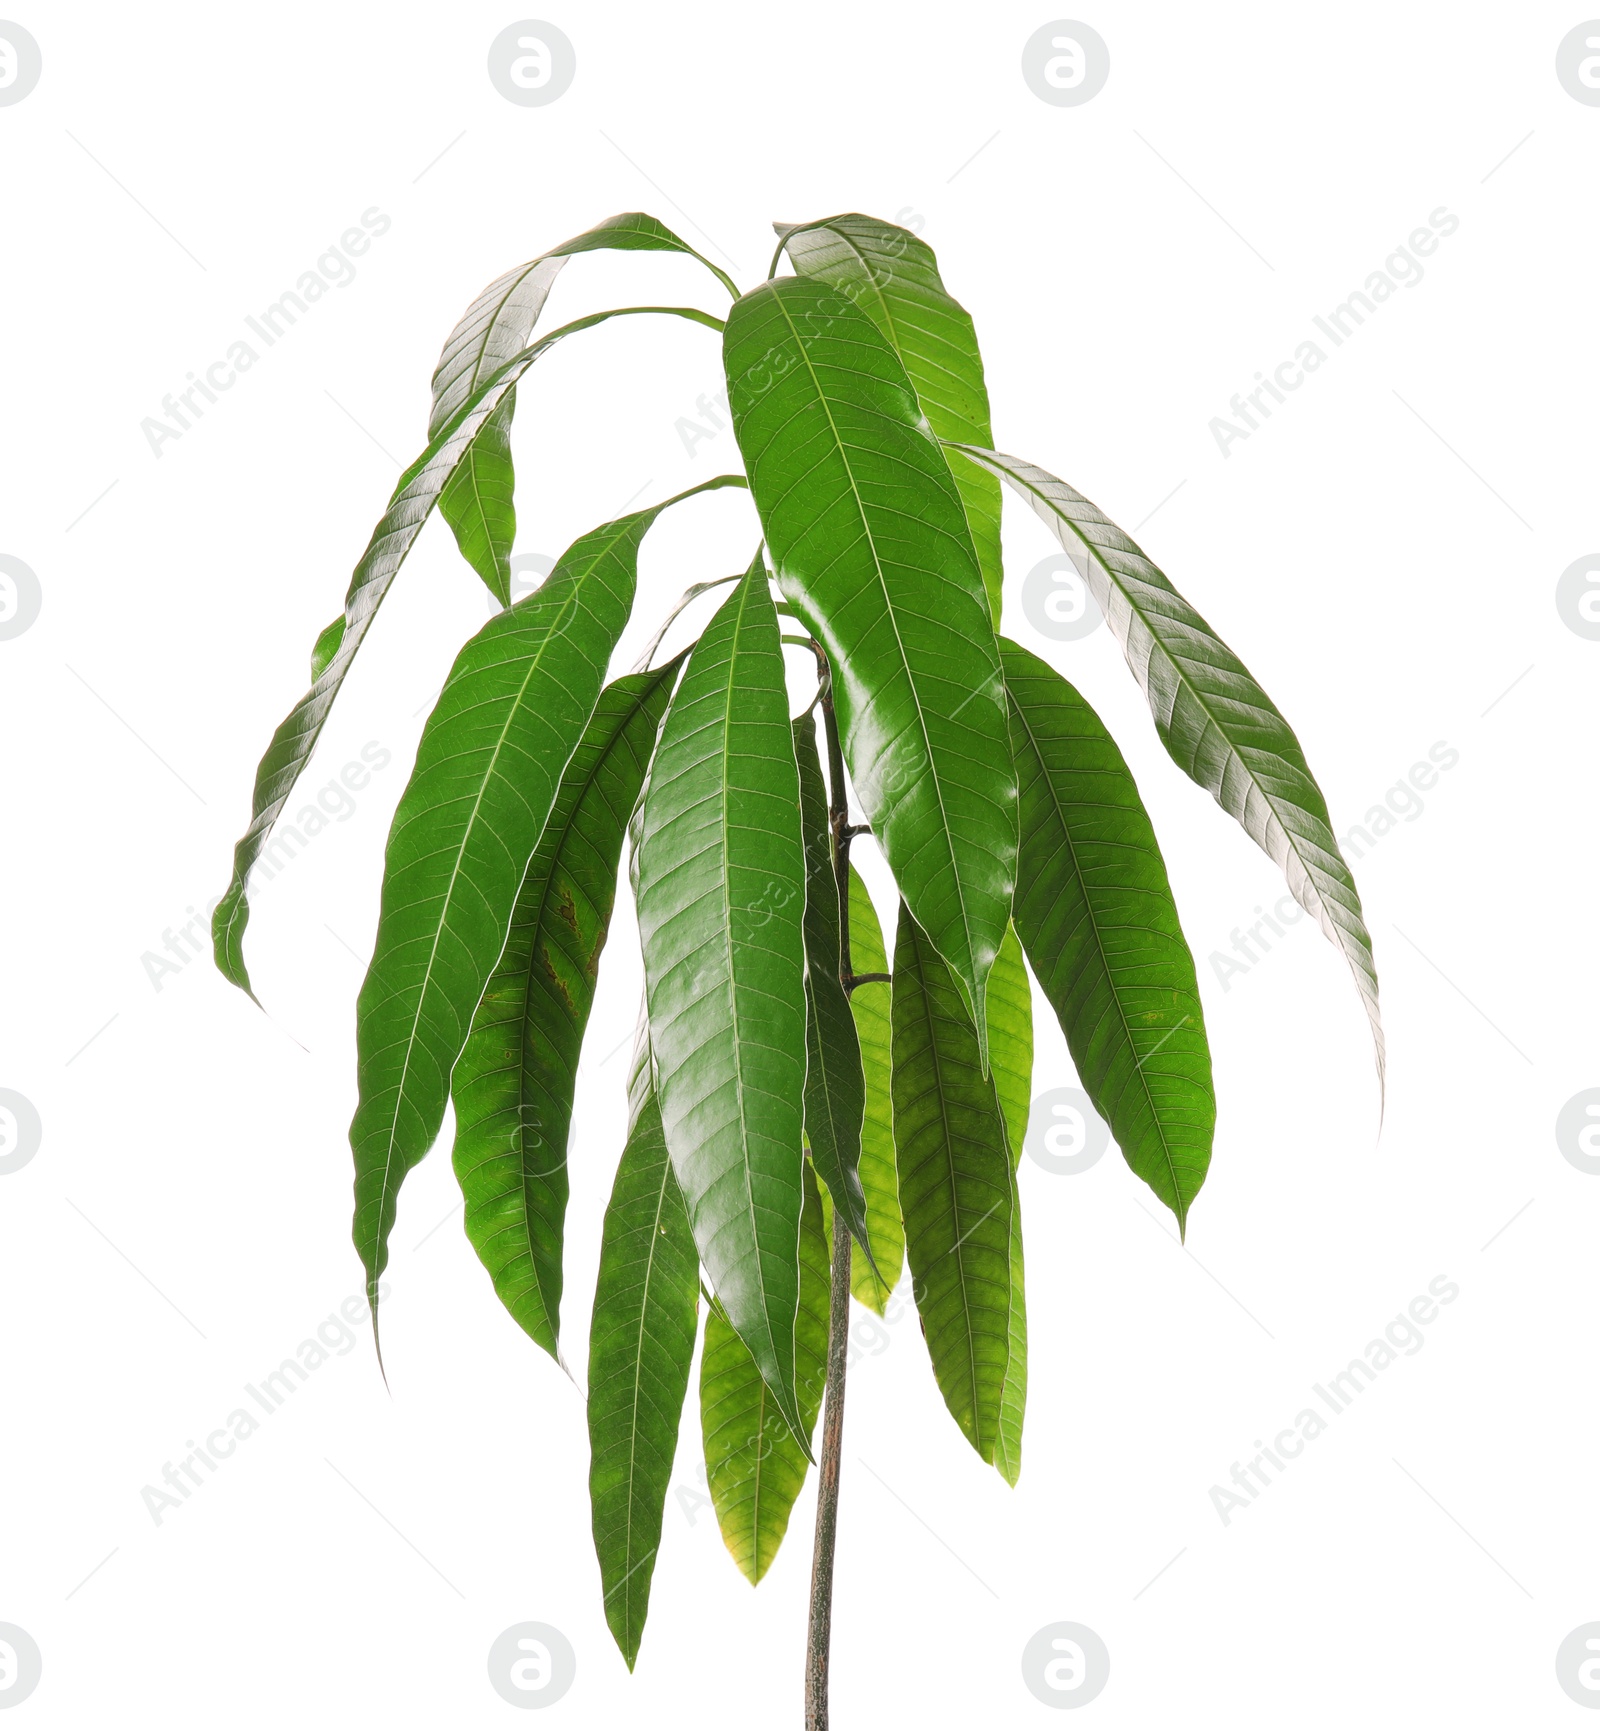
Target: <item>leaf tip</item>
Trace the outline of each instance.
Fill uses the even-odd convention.
[[[389,1383],[383,1357],[379,1326],[377,1281],[375,1277],[369,1280],[367,1292],[376,1360],[385,1389],[392,1397],[392,1389]]]

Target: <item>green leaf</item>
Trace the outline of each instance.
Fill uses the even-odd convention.
[[[996,1468],[1013,1488],[1019,1480],[1027,1377],[1027,1334],[1024,1298],[1025,1287],[1020,1192],[1016,1175],[1026,1133],[1031,1103],[1033,1037],[1031,987],[1015,925],[1009,927],[989,979],[988,1002],[991,1031],[992,1079],[1006,1129],[1012,1174],[1012,1207],[1009,1255],[1011,1279],[1008,1330],[1010,1353],[1001,1394],[995,1453]]]
[[[1033,1042],[1031,989],[1021,948],[1014,925],[1008,928],[988,984],[988,1008],[990,1021],[992,1073],[1006,1128],[1013,1168],[1020,1159],[1031,1107]]]
[[[1030,463],[973,447],[957,446],[1010,483],[1027,500],[1069,553],[1078,550],[1087,556],[1089,585],[1148,700],[1162,741],[1178,766],[1212,795],[1281,868],[1296,898],[1345,956],[1368,1017],[1382,1087],[1385,1050],[1371,942],[1352,873],[1340,853],[1324,800],[1292,729],[1244,665],[1129,537],[1074,489]]]
[[[941,439],[986,446],[992,443],[987,390],[972,318],[944,288],[932,249],[909,230],[872,217],[851,213],[801,225],[774,225],[797,273],[838,288],[873,320],[895,348],[934,434]],[[991,473],[954,454],[949,464],[965,510],[995,627],[999,627],[1001,603],[1000,485]]]
[[[807,1456],[778,1412],[766,1381],[718,1302],[709,1309],[701,1366],[700,1397],[708,1486],[725,1544],[751,1585],[758,1584],[777,1553],[807,1471]],[[817,1183],[808,1165],[803,1173],[804,1201],[800,1242],[800,1298],[796,1329],[796,1366],[801,1419],[808,1438],[815,1424],[823,1396],[829,1328],[829,1253]]]
[[[1022,841],[1014,914],[1018,933],[1043,990],[1055,1009],[1082,1083],[1132,1168],[1176,1214],[1181,1228],[1208,1169],[1215,1117],[1210,1058],[1195,972],[1154,832],[1122,754],[1093,710],[1067,681],[1030,652],[1002,639],[1021,796]]]
[[[897,355],[873,321],[825,284],[792,276],[767,282],[734,305],[725,332],[724,357],[734,423],[782,592],[829,655],[850,780],[912,912],[951,969],[977,1026],[980,1058],[988,1064],[984,988],[1009,917],[1016,839],[1016,808],[997,647],[962,502]]]
[[[1005,1127],[992,1078],[982,1074],[975,1034],[950,972],[903,905],[896,942],[893,988],[893,1102],[901,1203],[914,1291],[938,1386],[952,1415],[982,1459],[995,1464],[1009,1404],[1015,1405],[1016,1324],[1021,1315],[1020,1264],[1012,1266],[1016,1192]]]
[[[659,1109],[650,1083],[648,1048],[641,1042],[633,1080],[631,1126],[605,1217],[590,1342],[587,1415],[591,1448],[590,1486],[593,1534],[604,1586],[606,1619],[630,1669],[634,1666],[648,1610],[649,1594],[694,1348],[698,1313],[698,1255],[661,1130]]]
[[[500,957],[524,872],[549,816],[559,781],[595,707],[604,673],[633,603],[639,543],[671,499],[580,536],[537,592],[495,617],[462,649],[425,727],[415,765],[390,831],[375,951],[357,1004],[358,1105],[349,1133],[356,1166],[355,1242],[366,1268],[373,1311],[401,1182],[437,1136],[453,1068],[491,971]]]
[[[839,900],[827,799],[817,745],[815,720],[809,713],[793,721],[806,866],[806,899],[803,925],[807,962],[807,1071],[805,1087],[805,1132],[817,1170],[834,1203],[841,1206],[854,1238],[870,1252],[865,1203],[859,1171],[864,1103],[864,1083],[860,1045],[848,998],[841,982]]]
[[[454,534],[460,551],[503,608],[510,604],[510,553],[515,540],[514,472],[510,446],[510,428],[515,409],[515,388],[505,393],[494,413],[488,418],[443,490],[439,504],[440,512]]]
[[[776,615],[760,554],[713,618],[694,649],[665,719],[644,800],[637,856],[637,900],[653,1056],[667,1142],[711,1285],[797,1436],[802,1426],[794,1379],[806,1035],[802,917],[806,878],[798,786]]]
[[[592,250],[644,250],[680,252],[704,262],[736,301],[739,290],[722,272],[653,217],[631,211],[614,216],[495,279],[479,293],[447,338],[433,376],[429,431],[431,437],[444,427],[495,372],[524,348],[541,313],[550,290],[569,257]]]
[[[249,916],[248,881],[270,833],[312,753],[344,679],[395,576],[475,436],[527,369],[562,338],[616,316],[646,312],[671,313],[720,329],[722,322],[694,308],[642,307],[610,310],[572,321],[516,355],[488,379],[435,434],[423,454],[405,471],[353,574],[346,599],[343,628],[331,624],[320,633],[313,654],[314,681],[276,731],[256,774],[250,826],[236,845],[232,881],[214,911],[212,929],[216,966],[233,984],[251,992],[241,947]],[[720,477],[714,485],[746,485],[741,477]]]
[[[701,259],[736,300],[738,289],[712,264],[651,216],[635,212],[615,216],[496,279],[479,294],[448,338],[434,374],[429,436],[435,436],[494,372],[525,347],[556,278],[570,256],[596,249],[675,251]],[[509,438],[516,393],[511,390],[483,426],[444,493],[439,509],[455,535],[461,552],[503,606],[509,603],[509,553],[515,537],[514,477]],[[960,435],[987,442],[987,436],[973,433]]]
[[[643,779],[681,657],[655,672],[621,678],[605,688],[566,769],[548,819],[523,877],[503,951],[482,996],[451,1079],[456,1126],[453,1164],[466,1201],[465,1229],[508,1311],[533,1339],[558,1358],[563,1229],[568,1186],[567,1151],[578,1062],[612,910],[623,834]]]
[[[1025,1303],[1025,1277],[1020,1196],[1014,1155],[1011,1177],[1011,1209],[1008,1253],[1010,1280],[1007,1324],[1009,1353],[1001,1391],[994,1460],[995,1467],[1013,1489],[1019,1481],[1027,1386],[1027,1333]]]
[[[852,1254],[852,1295],[881,1316],[900,1277],[904,1255],[904,1230],[901,1216],[891,1102],[891,990],[888,982],[874,981],[857,985],[851,995],[851,1007],[859,1039],[864,1079],[864,1116],[859,1171],[865,1199],[869,1242],[876,1268],[866,1258]],[[850,877],[849,908],[853,971],[856,975],[889,972],[880,926],[864,882],[852,865]]]
[[[313,647],[310,665],[311,681],[315,684],[337,653],[343,638],[346,622],[342,613],[319,633]]]

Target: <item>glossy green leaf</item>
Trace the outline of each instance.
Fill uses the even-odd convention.
[[[594,710],[606,668],[632,607],[640,542],[670,500],[602,526],[574,542],[538,591],[494,618],[462,649],[428,720],[388,838],[377,938],[356,1014],[359,1102],[349,1133],[357,1171],[354,1240],[366,1268],[373,1309],[401,1182],[432,1145],[442,1118],[451,1073],[492,969],[500,957],[524,872],[551,810],[559,780]]]
[[[804,904],[805,866],[795,762],[776,617],[760,554],[700,636],[666,716],[644,800],[637,856],[637,899],[653,1054],[666,1139],[712,1288],[797,1434],[801,1427],[794,1375],[805,1062]]]
[[[989,979],[988,1002],[991,1032],[992,1075],[1005,1122],[1013,1168],[1020,1159],[1031,1105],[1033,1044],[1031,987],[1015,927],[1009,927]]]
[[[509,1312],[536,1342],[558,1357],[563,1228],[567,1194],[567,1151],[579,1058],[613,906],[624,829],[637,799],[681,657],[655,672],[624,677],[605,688],[563,776],[553,806],[524,875],[502,954],[488,981],[450,1082],[455,1115],[454,1167],[466,1201],[465,1230]]]
[[[842,1206],[853,1236],[861,1245],[868,1245],[866,1207],[859,1172],[864,1104],[864,1081],[858,1032],[840,976],[839,899],[826,793],[817,745],[815,719],[808,713],[793,722],[807,878],[803,928],[807,961],[807,1071],[805,1087],[805,1132],[817,1171],[834,1204]]]
[[[717,1303],[708,1314],[700,1380],[700,1399],[708,1486],[724,1542],[751,1585],[758,1583],[777,1554],[807,1470],[807,1457],[775,1407],[772,1394],[748,1350]],[[801,1419],[808,1438],[816,1422],[824,1390],[829,1329],[829,1253],[818,1186],[809,1165],[804,1168],[804,1204],[800,1242],[800,1298],[796,1329],[796,1366]]]
[[[610,310],[572,321],[514,356],[489,378],[432,437],[426,450],[404,473],[353,574],[346,598],[343,626],[329,625],[319,634],[313,656],[314,681],[275,732],[256,774],[250,825],[235,847],[232,881],[212,915],[215,964],[227,979],[249,993],[251,987],[241,948],[249,916],[248,885],[252,869],[267,847],[268,837],[312,753],[344,679],[395,576],[477,433],[526,370],[563,338],[616,316],[650,312],[683,316],[720,330],[722,322],[694,308],[642,307]],[[741,477],[721,477],[716,485],[745,485]]]
[[[1208,1168],[1215,1117],[1210,1058],[1195,974],[1155,835],[1125,761],[1097,715],[1070,684],[1035,655],[1002,639],[1021,795],[1022,841],[1014,914],[1018,933],[1041,986],[1055,1009],[1082,1083],[1133,1169],[1184,1222]]]
[[[1020,1265],[1013,1267],[1013,1224],[1017,1216],[1015,1178],[994,1081],[982,1073],[975,1034],[950,972],[903,905],[896,942],[893,988],[893,1102],[900,1196],[916,1299],[938,1386],[952,1415],[981,1458],[994,1464],[1017,1388],[1013,1362],[1021,1313]]]
[[[1073,488],[1026,461],[965,445],[956,447],[994,470],[1026,498],[1067,551],[1086,554],[1089,585],[1150,704],[1158,732],[1174,761],[1227,811],[1283,870],[1292,893],[1345,957],[1368,1016],[1381,1086],[1385,1051],[1371,941],[1352,873],[1341,855],[1325,802],[1292,729],[1244,665],[1134,542]]]
[[[736,300],[738,288],[718,269],[653,217],[634,211],[615,216],[496,279],[478,295],[447,340],[434,374],[429,436],[437,434],[486,380],[525,347],[556,278],[570,256],[594,250],[677,251],[704,262]],[[461,552],[503,606],[509,603],[509,553],[515,537],[514,477],[509,438],[516,393],[511,390],[488,419],[445,489],[439,508],[456,537]],[[986,435],[959,435],[987,443]]]
[[[935,436],[985,447],[992,443],[988,399],[981,357],[971,317],[943,286],[933,250],[908,229],[869,216],[848,213],[805,225],[774,225],[797,273],[837,287],[872,319],[897,351]],[[990,472],[951,452],[950,467],[966,513],[995,627],[999,626],[1001,601],[1000,484]]]
[[[634,1666],[647,1614],[652,1576],[694,1350],[698,1308],[698,1255],[661,1130],[659,1109],[650,1082],[648,1048],[641,1042],[632,1080],[630,1130],[605,1216],[590,1341],[587,1414],[591,1449],[590,1488],[594,1542],[601,1569],[606,1619],[630,1669]]]
[[[962,501],[898,356],[872,319],[823,283],[792,276],[767,282],[734,305],[725,332],[724,359],[734,423],[782,591],[830,658],[845,755],[854,789],[911,910],[950,967],[975,1022],[986,1064],[985,984],[1008,921],[1015,864],[1016,810],[997,646]]]
[[[868,1236],[874,1262],[853,1252],[851,1274],[853,1296],[881,1316],[900,1277],[904,1256],[904,1230],[901,1217],[891,1103],[891,987],[884,981],[857,984],[850,998],[859,1041],[864,1079],[864,1113],[859,1171],[866,1205]],[[852,865],[850,874],[849,905],[852,971],[856,974],[886,974],[889,968],[879,922],[863,880]]]

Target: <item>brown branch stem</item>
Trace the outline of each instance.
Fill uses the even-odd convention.
[[[850,1313],[851,1234],[842,1208],[835,1208],[833,1222],[827,1373],[805,1667],[805,1731],[829,1731],[828,1689],[832,1598]],[[861,827],[849,823],[843,757],[829,671],[821,646],[814,643],[822,681],[821,706],[827,749],[830,796],[830,826],[840,931],[840,980],[847,993],[853,988],[849,923],[849,845]]]

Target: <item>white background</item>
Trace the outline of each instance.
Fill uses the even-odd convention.
[[[1560,1157],[1556,1112],[1597,1081],[1593,900],[1596,645],[1561,623],[1556,576],[1596,546],[1595,184],[1600,118],[1557,83],[1555,47],[1586,13],[1555,5],[1084,6],[1111,51],[1110,82],[1087,106],[1048,107],[1022,82],[1022,43],[1058,13],[1035,5],[563,5],[548,14],[576,45],[577,79],[550,107],[513,107],[487,80],[487,44],[519,11],[485,4],[148,8],[8,2],[44,52],[38,89],[1,113],[4,551],[39,574],[40,619],[0,648],[5,833],[0,1078],[42,1114],[39,1156],[0,1182],[4,1395],[0,1617],[31,1632],[45,1663],[19,1724],[511,1723],[484,1670],[493,1637],[524,1618],[556,1624],[577,1650],[577,1680],[552,1724],[798,1723],[811,1493],[768,1580],[751,1592],[692,1496],[670,1498],[649,1627],[631,1680],[606,1633],[588,1527],[581,1396],[504,1315],[462,1234],[445,1144],[410,1177],[392,1246],[385,1391],[363,1334],[158,1527],[140,1494],[361,1285],[348,1234],[354,1000],[374,928],[383,843],[431,694],[488,605],[441,524],[428,527],[355,667],[304,785],[313,794],[373,740],[393,762],[259,899],[246,950],[269,1018],[198,959],[153,985],[142,958],[222,890],[257,762],[400,469],[423,445],[432,362],[456,315],[491,276],[617,210],[651,210],[750,286],[766,272],[770,223],[854,208],[919,224],[983,340],[997,440],[1077,485],[1138,537],[1288,712],[1344,832],[1441,740],[1461,761],[1355,866],[1374,932],[1392,1056],[1383,1131],[1365,1023],[1343,964],[1306,921],[1225,990],[1208,958],[1283,892],[1272,865],[1167,760],[1109,633],[1052,645],[1020,615],[1020,579],[1054,544],[1008,502],[1007,627],[1076,680],[1118,734],[1153,813],[1200,972],[1221,1104],[1214,1162],[1184,1250],[1115,1151],[1079,1178],[1023,1164],[1032,1356],[1023,1480],[1010,1492],[944,1416],[914,1319],[890,1328],[850,1378],[834,1652],[836,1726],[1054,1723],[1022,1683],[1022,1646],[1046,1622],[1086,1622],[1110,1647],[1111,1684],[1084,1714],[1096,1723],[1567,1725],[1555,1648],[1599,1611],[1594,1473],[1597,1181]],[[554,554],[594,523],[738,463],[731,432],[686,453],[676,425],[718,381],[715,337],[689,324],[634,319],[565,343],[520,391],[518,551]],[[601,1215],[618,1149],[639,970],[630,915],[619,907],[580,1092],[567,1246],[566,1358],[581,1374]],[[1225,1527],[1208,1494],[1440,1274],[1461,1295],[1283,1477]],[[1222,457],[1207,427],[1442,205],[1460,222],[1426,267],[1248,440]],[[374,205],[393,220],[357,269],[157,458],[139,428]],[[652,622],[687,582],[741,567],[755,536],[749,502],[724,492],[670,515],[647,542],[638,617]],[[609,304],[726,297],[692,260],[594,255],[566,269],[547,319]],[[1035,1090],[1074,1081],[1041,1004]],[[696,1487],[693,1394],[675,1483]]]

